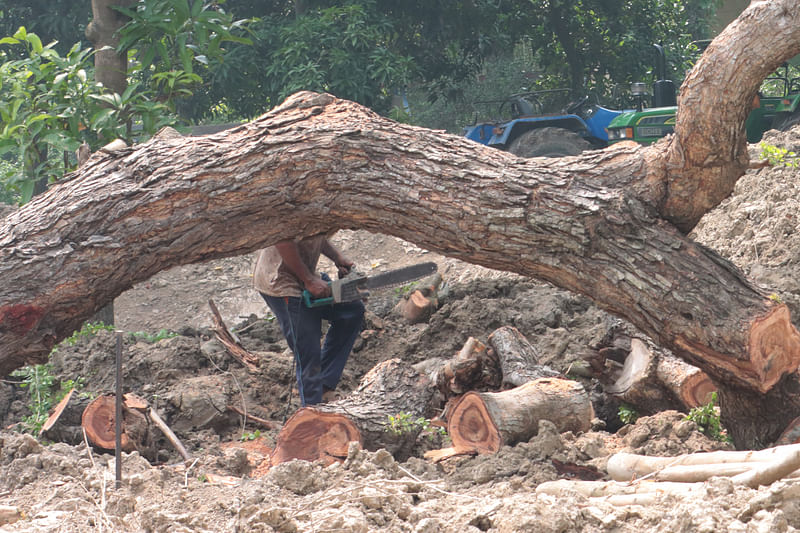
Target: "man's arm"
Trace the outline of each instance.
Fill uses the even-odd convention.
[[[322,254],[332,260],[337,268],[338,272],[340,278],[348,274],[351,270],[354,264],[352,261],[347,258],[327,239],[323,243],[321,250]]]
[[[285,264],[295,277],[301,282],[305,289],[309,291],[314,298],[322,298],[331,296],[330,288],[326,282],[309,270],[301,258],[295,241],[291,240],[285,240],[277,243],[275,246],[282,259]]]

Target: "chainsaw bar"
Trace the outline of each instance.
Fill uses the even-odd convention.
[[[343,302],[367,298],[371,290],[385,289],[402,285],[406,283],[424,277],[437,271],[437,263],[427,262],[397,269],[371,276],[367,276],[358,272],[354,272],[342,279],[331,283],[334,301]]]
[[[366,284],[366,289],[379,289],[395,287],[414,280],[424,277],[437,271],[437,264],[433,262],[426,262],[397,269],[387,272],[367,277]]]
[[[371,276],[367,276],[358,272],[352,272],[343,278],[329,283],[331,289],[332,297],[313,300],[309,292],[304,290],[302,295],[304,303],[309,307],[317,307],[334,303],[361,300],[368,298],[371,290],[384,289],[402,285],[411,281],[422,278],[437,271],[437,265],[433,262],[426,262],[397,269]]]

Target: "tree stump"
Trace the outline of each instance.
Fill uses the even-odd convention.
[[[437,292],[442,280],[441,274],[437,273],[422,281],[419,287],[411,293],[408,297],[399,303],[400,311],[407,323],[414,324],[428,321],[431,315],[435,312],[438,307],[438,297]]]
[[[496,393],[480,393],[470,392],[455,401],[448,419],[448,431],[453,443],[453,448],[460,453],[476,452],[480,454],[496,453],[502,445],[509,445],[528,440],[537,434],[539,421],[543,419],[552,421],[560,432],[570,431],[577,432],[588,431],[594,414],[588,394],[580,383],[563,379],[541,378],[516,388]]]
[[[99,396],[87,405],[81,417],[81,425],[85,431],[90,443],[104,450],[114,450],[116,445],[115,440],[115,396],[110,394]],[[130,408],[123,405],[123,415],[121,441],[122,450],[128,452],[136,450],[143,450],[149,434],[149,426],[145,414],[136,409]]]

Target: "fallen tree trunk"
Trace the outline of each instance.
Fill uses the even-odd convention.
[[[172,266],[247,253],[287,238],[307,236],[339,228],[360,228],[396,236],[437,252],[483,266],[531,276],[588,296],[608,311],[625,318],[660,345],[706,372],[719,385],[723,420],[738,446],[762,446],[775,439],[800,410],[796,370],[800,364],[800,336],[792,325],[788,309],[748,282],[737,268],[685,236],[703,214],[727,197],[748,165],[743,118],[763,78],[786,59],[800,53],[800,15],[792,0],[757,2],[715,39],[682,87],[674,137],[647,148],[625,144],[564,159],[525,159],[479,146],[466,139],[394,123],[360,107],[328,96],[301,92],[250,124],[205,137],[182,138],[166,133],[133,148],[93,155],[70,179],[39,196],[0,222],[0,375],[30,362],[42,362],[54,345],[104,305],[136,283]]]

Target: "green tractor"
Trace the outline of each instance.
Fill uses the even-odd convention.
[[[632,83],[631,92],[637,103],[637,110],[622,113],[611,121],[608,126],[608,134],[609,144],[625,140],[632,140],[642,144],[650,144],[673,132],[675,123],[676,107],[674,87],[669,80],[665,80],[665,58],[663,50],[659,45],[655,45],[660,55],[656,70],[659,80],[654,84],[652,107],[644,107],[648,95],[645,83]],[[790,78],[790,65],[786,63],[774,74],[763,81],[759,96],[759,106],[752,110],[746,121],[747,142],[754,143],[760,141],[764,133],[770,129],[786,130],[800,121],[800,77]],[[703,49],[708,42],[699,43]]]

